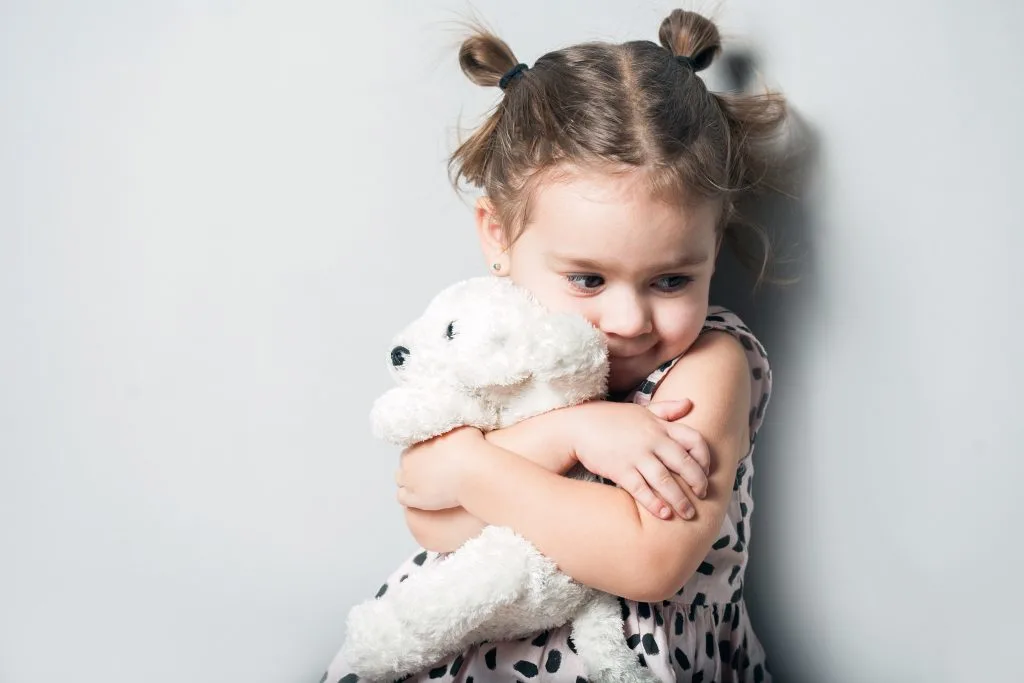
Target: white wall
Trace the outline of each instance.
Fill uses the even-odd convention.
[[[456,68],[451,21],[467,10],[463,2],[92,2],[7,2],[0,6],[0,619],[0,682],[91,681],[317,681],[339,642],[346,608],[373,593],[389,570],[413,547],[391,493],[395,452],[371,439],[365,418],[372,399],[389,385],[382,354],[390,337],[444,283],[482,272],[466,205],[448,189],[444,164],[455,122],[473,123],[497,95],[469,84]],[[804,120],[817,155],[802,201],[764,209],[767,222],[788,223],[805,253],[802,285],[734,304],[746,313],[775,355],[777,389],[760,447],[750,601],[780,679],[812,681],[994,681],[1013,669],[1022,635],[1019,537],[1022,422],[1015,413],[1024,379],[1019,353],[1021,304],[1012,263],[1024,250],[1014,192],[1022,181],[1020,5],[994,0],[965,3],[732,0],[721,13],[723,27],[747,35],[771,81],[783,87]],[[477,2],[473,4],[529,64],[545,51],[586,38],[653,38],[671,4],[615,1]]]

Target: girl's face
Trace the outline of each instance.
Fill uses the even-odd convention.
[[[685,209],[654,199],[646,188],[641,171],[615,175],[574,168],[567,176],[542,183],[536,190],[529,220],[519,239],[504,252],[502,234],[487,199],[477,204],[477,223],[488,264],[500,263],[499,274],[506,274],[554,311],[580,313],[607,336],[611,362],[610,391],[619,392],[633,388],[660,364],[684,352],[699,336],[707,313],[709,288],[719,244],[716,231],[719,205],[709,202]]]

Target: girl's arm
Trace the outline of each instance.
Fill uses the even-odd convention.
[[[488,523],[513,528],[559,565],[560,569],[582,583],[636,601],[659,601],[674,594],[687,580],[706,555],[716,538],[730,500],[737,464],[749,447],[748,418],[751,398],[748,362],[738,341],[726,333],[712,332],[702,335],[662,381],[654,400],[692,399],[695,408],[682,421],[703,434],[713,457],[707,498],[690,497],[698,513],[693,520],[659,519],[640,506],[629,493],[619,488],[561,477],[481,438],[459,438],[457,498],[468,513]]]
[[[564,411],[555,410],[528,419],[506,428],[489,432],[485,436],[486,440],[497,447],[516,453],[548,471],[562,475],[569,471],[577,461],[562,420]],[[440,510],[423,510],[411,507],[405,507],[405,518],[408,529],[418,544],[424,548],[437,552],[449,552],[457,549],[468,540],[479,535],[486,524],[462,507],[457,507]]]

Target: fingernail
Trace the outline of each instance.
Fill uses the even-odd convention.
[[[684,509],[683,518],[688,520],[694,517],[695,512],[692,507],[688,507]]]
[[[670,517],[671,513],[671,511],[666,507],[662,507],[660,510],[659,514],[661,518],[666,519]]]

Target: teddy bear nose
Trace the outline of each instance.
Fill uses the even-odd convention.
[[[392,366],[398,367],[403,365],[407,356],[410,355],[410,351],[403,346],[396,346],[390,351]]]

